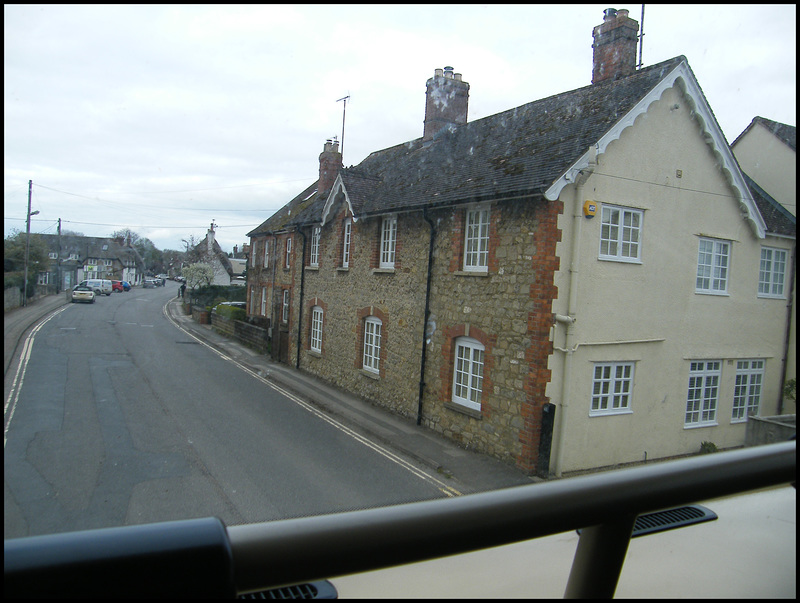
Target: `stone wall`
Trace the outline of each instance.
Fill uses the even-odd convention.
[[[550,377],[546,361],[553,348],[548,334],[552,324],[553,274],[559,263],[554,250],[559,237],[556,220],[561,204],[525,200],[490,205],[490,242],[488,271],[481,273],[463,271],[465,208],[451,208],[428,212],[435,229],[429,329],[420,423],[467,447],[484,452],[531,472],[536,469],[542,406],[548,401],[544,393]],[[337,207],[322,231],[319,267],[305,267],[301,358],[300,368],[404,417],[418,418],[421,356],[425,332],[425,298],[431,229],[421,212],[398,215],[395,269],[377,269],[376,257],[382,217],[360,219],[353,224],[350,267],[341,267],[340,225],[346,216],[344,206]],[[458,337],[477,339],[485,348],[482,396],[480,411],[452,402],[455,344]],[[382,320],[380,374],[362,370],[364,320],[371,316]],[[324,310],[321,353],[310,349],[312,309],[317,305]]]
[[[218,332],[228,337],[235,339],[241,343],[264,354],[269,353],[270,347],[270,340],[267,329],[250,324],[242,321],[234,320],[211,313],[211,325]]]
[[[746,446],[751,446],[788,441],[790,437],[796,434],[796,415],[779,415],[770,417],[760,417],[754,416],[748,417],[745,442]]]

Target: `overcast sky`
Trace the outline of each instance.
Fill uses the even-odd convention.
[[[452,66],[470,84],[469,121],[591,84],[593,26],[600,25],[606,5],[466,5],[240,5],[80,5],[4,5],[4,234],[25,229],[29,181],[33,181],[31,232],[56,233],[59,217],[63,229],[101,237],[126,227],[152,240],[159,249],[183,249],[182,238],[203,238],[212,220],[218,225],[217,238],[225,252],[248,242],[245,235],[318,178],[318,159],[327,138],[342,137],[344,98],[348,95],[343,145],[344,165],[356,165],[372,152],[422,136],[426,82],[438,67]],[[792,5],[652,5],[645,5],[643,61],[646,66],[680,55],[686,56],[729,143],[757,116],[796,126],[796,7]],[[642,5],[615,5],[629,10],[631,17],[641,22]]]

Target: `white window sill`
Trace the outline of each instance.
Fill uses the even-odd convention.
[[[488,270],[478,271],[466,271],[462,270],[460,271],[455,271],[453,274],[456,276],[483,277],[489,276]]]
[[[480,409],[472,408],[460,403],[453,401],[443,403],[445,408],[450,410],[464,414],[476,419],[482,419],[482,415]]]
[[[684,424],[684,429],[691,429],[709,427],[713,427],[718,426],[718,422],[707,422],[703,423]]]
[[[642,265],[641,259],[635,258],[626,258],[610,256],[604,256],[600,255],[602,256],[598,256],[598,260],[603,261],[609,261],[613,262],[622,263]]]
[[[319,270],[319,266],[317,265],[309,265],[304,267],[304,269],[307,271],[317,271]]]
[[[367,369],[362,368],[360,371],[360,374],[365,377],[375,380],[380,380],[380,374]]]
[[[731,295],[727,291],[723,291],[717,292],[718,291],[699,290],[695,290],[695,294],[702,295],[728,297]]]
[[[614,410],[590,411],[588,416],[593,417],[613,416],[622,415],[633,414],[633,411],[630,409],[616,409]]]
[[[382,267],[380,268],[376,268],[372,269],[372,273],[375,274],[394,274],[395,272],[395,268],[392,268]]]

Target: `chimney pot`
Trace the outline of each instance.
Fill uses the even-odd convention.
[[[338,141],[333,142],[330,138],[325,143],[323,152],[319,155],[319,171],[318,190],[320,193],[330,191],[332,188],[339,170],[342,168],[342,156],[338,149]]]
[[[469,84],[463,81],[461,74],[454,74],[454,67],[447,66],[443,69],[435,69],[435,76],[426,82],[426,101],[423,137],[423,141],[431,141],[437,132],[448,126],[467,123],[469,88]]]
[[[638,39],[639,23],[628,17],[628,10],[622,9],[618,11],[612,8],[604,10],[604,22],[593,29],[593,61],[592,80],[593,84],[608,80],[615,80],[633,74],[636,68],[637,43]]]

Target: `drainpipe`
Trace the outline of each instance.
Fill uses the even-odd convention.
[[[426,356],[427,346],[426,337],[428,333],[428,324],[430,313],[430,298],[432,275],[433,256],[435,236],[435,227],[433,223],[429,218],[425,209],[423,209],[423,217],[430,227],[429,252],[428,256],[427,279],[425,299],[425,305],[423,331],[420,372],[419,391],[417,418],[416,424],[420,426],[422,418],[422,411],[424,388],[424,380],[426,361]]]
[[[299,226],[297,230],[303,239],[303,243],[300,264],[300,273],[301,277],[300,282],[300,289],[298,315],[297,349],[296,368],[300,369],[301,340],[302,332],[303,301],[304,295],[304,286],[305,276],[304,265],[307,239],[305,234]]]
[[[792,254],[790,278],[788,289],[787,315],[784,348],[782,362],[778,408],[778,415],[782,415],[784,408],[784,395],[783,391],[786,383],[788,357],[791,338],[792,316],[792,310],[794,301],[793,294],[795,283],[796,244],[792,250]]]
[[[573,356],[576,349],[575,324],[577,320],[578,292],[578,283],[580,259],[580,246],[583,217],[582,212],[583,185],[596,167],[596,147],[590,147],[590,157],[588,167],[580,171],[576,180],[573,214],[572,233],[572,247],[570,265],[570,275],[568,301],[568,316],[555,314],[556,321],[566,325],[565,354],[562,376],[562,385],[560,411],[556,417],[558,421],[555,453],[554,472],[557,477],[561,477],[564,443],[568,413],[568,408],[571,392]]]

